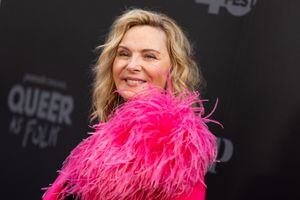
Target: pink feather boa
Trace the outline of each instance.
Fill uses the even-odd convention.
[[[89,137],[83,141],[74,149],[66,160],[58,178],[43,196],[44,200],[62,199],[71,194],[75,194],[80,200],[150,200],[156,199],[163,200],[175,199],[182,194],[190,194],[194,186],[199,183],[204,184],[204,177],[210,165],[215,161],[217,152],[215,136],[209,130],[204,122],[215,121],[202,117],[204,109],[197,93],[186,92],[178,96],[173,95],[170,91],[163,91],[156,89],[151,89],[151,91],[137,96],[116,109],[107,123],[99,123],[96,127],[96,131]]]

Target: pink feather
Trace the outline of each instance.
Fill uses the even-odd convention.
[[[190,194],[196,184],[204,184],[204,177],[210,165],[215,161],[217,153],[216,138],[209,130],[205,122],[213,121],[203,117],[204,109],[198,93],[187,91],[178,96],[173,95],[172,92],[153,88],[128,101],[115,110],[107,123],[100,123],[95,126],[96,130],[92,135],[80,143],[71,153],[64,163],[57,179],[43,196],[44,200],[62,199],[71,194],[75,194],[80,200],[150,200],[156,199],[163,200],[175,199],[184,194]]]

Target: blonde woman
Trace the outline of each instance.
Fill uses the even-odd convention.
[[[43,200],[58,199],[67,199],[124,200],[153,199],[162,200],[205,199],[205,189],[204,176],[210,164],[215,160],[216,154],[215,138],[209,131],[204,123],[210,119],[202,118],[203,108],[197,94],[193,92],[202,81],[197,65],[193,58],[193,53],[189,41],[181,29],[174,20],[161,13],[139,9],[133,9],[126,11],[114,21],[105,43],[99,47],[101,53],[95,68],[95,80],[93,94],[93,108],[92,119],[97,119],[101,122],[96,126],[95,133],[77,146],[65,162],[59,176],[44,195]]]

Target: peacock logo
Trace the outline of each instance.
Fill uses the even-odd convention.
[[[219,14],[220,8],[223,7],[231,14],[238,17],[243,16],[249,13],[253,8],[256,4],[257,0],[195,0],[196,3],[208,5],[208,13],[213,14]]]

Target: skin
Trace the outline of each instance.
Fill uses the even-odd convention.
[[[134,26],[126,32],[117,49],[117,54],[114,60],[112,70],[115,85],[120,95],[126,100],[130,99],[135,95],[146,89],[150,85],[165,88],[168,72],[171,65],[171,60],[167,48],[167,43],[166,34],[159,28],[144,25],[142,26]]]

